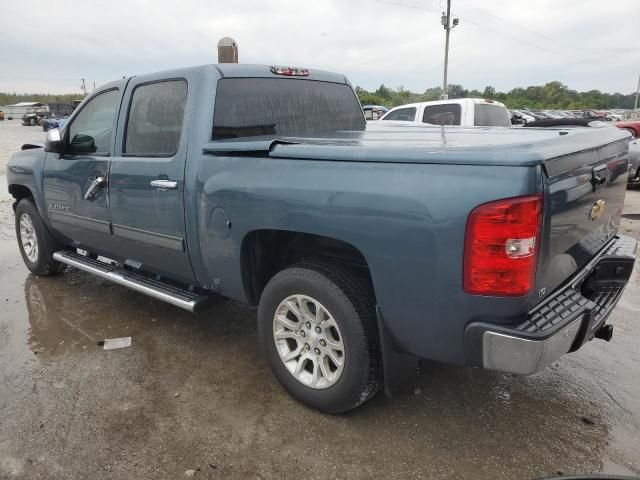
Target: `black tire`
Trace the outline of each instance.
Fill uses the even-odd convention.
[[[15,211],[15,225],[16,235],[20,251],[24,262],[28,269],[36,275],[45,276],[59,273],[62,269],[62,264],[53,259],[53,253],[61,249],[61,246],[56,242],[43,222],[41,217],[31,197],[20,200]],[[37,257],[34,261],[30,260],[26,253],[23,244],[20,228],[20,221],[23,215],[29,216],[38,245]]]
[[[301,263],[279,272],[268,283],[261,297],[258,312],[258,329],[262,349],[277,379],[292,396],[301,402],[320,411],[333,414],[344,413],[357,407],[373,396],[379,388],[382,380],[382,366],[375,310],[375,300],[368,282],[351,271],[322,263]],[[314,389],[295,378],[284,365],[277,350],[273,335],[274,316],[279,304],[288,297],[297,294],[309,296],[321,303],[334,318],[339,328],[344,346],[344,366],[340,377],[328,388]]]

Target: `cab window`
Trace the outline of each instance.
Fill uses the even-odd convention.
[[[422,122],[437,125],[461,125],[461,106],[458,104],[443,104],[426,106],[423,115]]]
[[[416,111],[417,111],[415,107],[410,107],[408,108],[403,108],[389,112],[382,120],[401,121],[415,121]]]
[[[137,86],[133,92],[127,120],[124,154],[130,156],[173,156],[177,151],[182,130],[187,94],[187,82],[183,80],[171,80]]]
[[[490,104],[475,104],[475,111],[474,126],[493,126],[510,127],[511,123],[508,112],[503,106]]]
[[[75,117],[68,128],[68,154],[89,154],[99,156],[109,156],[110,150],[114,120],[120,98],[118,90],[114,89],[99,94],[89,100],[79,113]]]

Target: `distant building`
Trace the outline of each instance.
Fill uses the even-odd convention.
[[[32,112],[36,109],[43,111],[49,111],[48,105],[38,102],[20,102],[15,104],[11,105],[0,106],[0,110],[4,112],[6,117],[10,116],[14,118],[21,118],[27,111]]]
[[[238,63],[238,48],[237,44],[235,40],[229,37],[223,37],[218,43],[218,63]]]

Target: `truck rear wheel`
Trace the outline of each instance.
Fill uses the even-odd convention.
[[[15,212],[15,229],[19,247],[24,263],[31,272],[37,275],[44,276],[54,274],[60,272],[62,268],[62,264],[53,259],[53,253],[59,249],[59,246],[53,238],[44,224],[34,203],[31,198],[25,198],[20,201],[17,206]]]
[[[370,288],[365,281],[352,272],[324,264],[301,263],[279,272],[268,283],[261,297],[258,314],[258,329],[263,351],[276,377],[290,394],[303,403],[326,413],[344,413],[356,407],[374,395],[379,388],[382,369],[375,313],[375,302]]]

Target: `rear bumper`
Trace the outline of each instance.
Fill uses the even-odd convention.
[[[617,236],[580,272],[556,292],[529,312],[526,320],[515,326],[506,327],[485,323],[472,323],[466,327],[466,348],[469,363],[489,369],[518,374],[531,374],[541,370],[564,354],[576,350],[593,338],[596,331],[601,327],[617,303],[630,277],[634,265],[637,242],[633,237]]]

